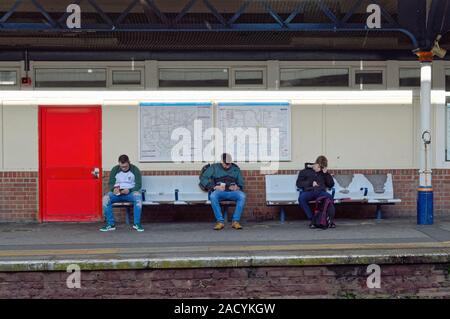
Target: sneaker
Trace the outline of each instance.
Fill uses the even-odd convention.
[[[102,232],[112,231],[116,230],[116,229],[115,225],[107,225],[99,229]]]
[[[214,228],[214,230],[222,230],[224,227],[224,223],[218,222],[217,222]]]
[[[330,228],[336,228],[336,225],[333,223],[331,223],[329,227]]]
[[[144,228],[139,224],[135,224],[131,227],[134,229],[139,232],[143,232],[144,230]]]
[[[234,222],[233,220],[232,225],[231,227],[237,230],[243,229],[242,228],[242,227],[239,222],[235,221]]]
[[[310,229],[314,229],[317,228],[314,224],[310,224],[309,227]]]

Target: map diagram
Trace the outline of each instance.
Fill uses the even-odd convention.
[[[222,130],[224,137],[224,145],[226,145],[226,130],[240,128],[246,130],[253,127],[258,134],[258,140],[246,138],[244,155],[236,145],[231,153],[235,156],[245,156],[245,161],[263,161],[267,159],[260,156],[261,148],[265,148],[270,160],[291,160],[291,138],[290,134],[291,130],[290,120],[291,122],[290,105],[285,105],[281,106],[277,105],[257,105],[245,106],[236,105],[228,106],[219,104],[217,114],[218,127]],[[279,138],[272,136],[278,140],[279,150],[279,158],[275,158],[271,148],[272,142],[271,143],[272,129],[278,129]],[[266,128],[267,136],[260,134],[260,128]],[[259,151],[253,152],[257,149]]]
[[[140,107],[140,150],[139,148],[140,161],[157,162],[161,162],[172,161],[171,150],[179,141],[174,141],[171,139],[172,133],[175,129],[184,128],[190,131],[193,146],[194,132],[194,120],[202,120],[202,131],[212,126],[212,113],[211,106],[140,106]]]

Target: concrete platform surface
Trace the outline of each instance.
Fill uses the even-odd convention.
[[[118,224],[116,231],[103,233],[98,230],[103,224],[97,223],[52,223],[46,224],[6,223],[0,224],[0,271],[61,270],[71,263],[82,263],[84,268],[95,269],[185,268],[194,267],[265,266],[388,263],[409,263],[450,262],[450,216],[437,218],[434,225],[418,226],[415,219],[407,218],[386,219],[381,221],[371,220],[337,220],[337,228],[326,230],[309,229],[307,221],[289,221],[283,224],[277,221],[250,223],[243,223],[244,229],[234,231],[229,223],[223,231],[214,231],[212,223],[168,223],[144,224],[145,232],[138,233],[125,224]]]

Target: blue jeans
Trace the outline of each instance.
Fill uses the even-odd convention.
[[[324,196],[329,198],[333,200],[332,196],[327,192],[325,191],[304,191],[302,192],[301,192],[298,200],[299,202],[300,207],[302,208],[306,215],[309,220],[311,220],[313,216],[313,214],[309,205],[309,201],[313,201],[320,197]]]
[[[210,195],[210,199],[212,208],[217,222],[224,223],[224,218],[222,214],[221,206],[220,205],[220,201],[235,201],[236,205],[232,220],[235,221],[239,221],[240,219],[245,205],[246,197],[245,193],[241,191],[226,191],[214,190]]]
[[[115,223],[113,213],[113,204],[119,202],[129,202],[133,203],[134,224],[140,224],[141,213],[142,207],[142,196],[140,192],[136,192],[130,193],[126,195],[118,195],[118,196],[111,192],[103,197],[103,209],[105,214],[106,220],[108,225],[114,225]]]

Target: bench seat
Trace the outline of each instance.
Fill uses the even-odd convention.
[[[159,176],[142,176],[142,188],[143,206],[176,205],[210,205],[211,203],[209,199],[208,192],[203,191],[199,186],[199,177],[196,175],[176,176],[167,175],[161,175]],[[132,204],[128,202],[113,203],[113,207],[126,207],[126,222],[129,223],[129,217],[131,213]],[[227,213],[228,207],[235,205],[235,202],[223,201],[221,202],[224,212],[224,217],[227,218]],[[156,192],[151,190],[159,190]]]
[[[338,174],[333,177],[335,185],[332,189],[327,191],[332,195],[335,204],[346,204],[350,203],[363,204],[372,204],[377,206],[376,213],[376,218],[381,220],[382,216],[381,205],[392,205],[401,202],[401,199],[394,198],[392,174],[376,174],[372,175],[366,174]],[[284,223],[285,217],[285,212],[283,206],[294,205],[299,205],[298,200],[300,193],[296,186],[297,175],[265,175],[266,193],[266,204],[270,206],[281,206],[280,220]]]

